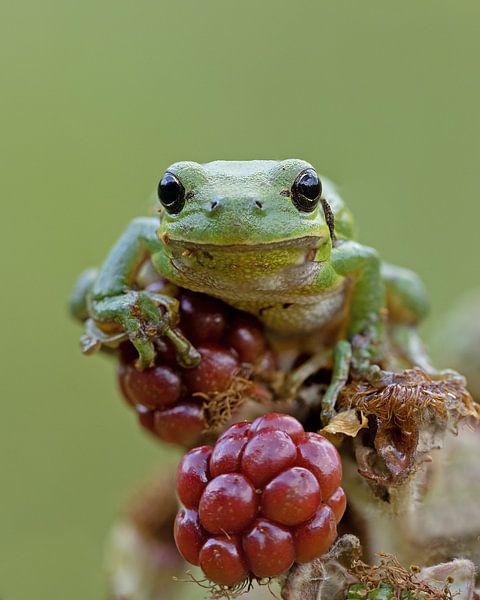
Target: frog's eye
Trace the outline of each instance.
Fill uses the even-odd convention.
[[[322,189],[321,183],[316,172],[310,168],[299,174],[294,183],[291,189],[292,200],[297,209],[304,212],[312,212],[318,205]]]
[[[182,184],[173,174],[166,172],[158,186],[158,196],[160,201],[168,213],[173,214],[179,213],[183,209],[185,202],[185,190]]]

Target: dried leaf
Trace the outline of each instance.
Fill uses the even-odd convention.
[[[362,428],[368,428],[368,420],[362,411],[358,411],[357,409],[350,409],[340,412],[331,419],[328,425],[321,430],[322,435],[326,433],[332,435],[343,434],[354,438]]]

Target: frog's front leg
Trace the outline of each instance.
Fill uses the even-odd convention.
[[[333,357],[333,365],[331,382],[322,399],[321,410],[321,422],[326,425],[335,414],[335,406],[338,395],[348,380],[350,368],[352,360],[352,348],[350,344],[347,340],[339,340],[335,346]]]
[[[69,310],[72,317],[81,321],[85,321],[89,318],[88,309],[88,297],[92,289],[98,274],[98,270],[95,268],[90,268],[83,272],[78,278],[69,300]]]
[[[375,250],[352,241],[345,241],[332,250],[332,266],[338,274],[352,279],[352,288],[350,297],[347,330],[347,339],[352,343],[352,367],[356,374],[361,376],[366,374],[372,364],[379,359],[384,335],[384,322],[382,313],[385,308],[385,287],[381,272],[381,262],[378,254]]]
[[[156,337],[160,335],[168,338],[176,348],[178,361],[182,366],[191,367],[198,363],[200,356],[193,346],[175,329],[178,319],[178,303],[176,299],[165,295],[131,289],[136,273],[147,256],[154,254],[161,249],[161,243],[157,236],[158,220],[154,218],[140,218],[133,221],[113,248],[100,270],[88,296],[87,306],[90,319],[87,323],[87,333],[83,340],[85,352],[88,352],[98,347],[109,339],[117,341],[123,337],[128,337],[138,351],[139,357],[137,364],[138,368],[145,368],[153,365],[156,353],[154,343]]]
[[[332,266],[337,274],[352,279],[352,287],[350,295],[346,340],[340,340],[335,347],[332,381],[322,400],[322,420],[325,424],[333,415],[338,394],[347,380],[350,369],[359,377],[366,377],[380,357],[384,333],[382,311],[385,307],[385,289],[381,274],[381,262],[375,250],[352,241],[346,241],[341,243],[332,250]]]

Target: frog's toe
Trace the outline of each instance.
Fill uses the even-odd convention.
[[[102,344],[98,339],[93,337],[86,332],[80,339],[80,343],[81,349],[83,354],[87,355],[87,356],[95,354],[101,350]]]
[[[339,390],[337,384],[331,384],[327,389],[322,399],[321,406],[321,411],[320,415],[322,424],[324,426],[328,425],[330,421],[336,414],[335,408],[338,396]]]
[[[198,365],[201,359],[201,355],[188,339],[184,337],[179,330],[173,328],[169,328],[164,331],[165,337],[170,341],[175,348],[176,352],[176,358],[179,365],[185,368],[192,368]]]
[[[323,427],[327,426],[330,422],[336,415],[337,414],[336,410],[331,407],[330,407],[323,409],[321,412],[321,423]]]
[[[130,338],[138,353],[138,357],[135,363],[136,368],[139,370],[143,370],[154,366],[156,355],[156,353],[153,342],[151,340],[143,338]]]

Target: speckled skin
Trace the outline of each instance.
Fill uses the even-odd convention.
[[[217,161],[202,165],[190,162],[175,163],[167,170],[180,180],[186,191],[185,207],[176,215],[160,209],[160,217],[140,218],[133,222],[114,247],[98,274],[79,287],[72,303],[72,311],[77,314],[83,313],[103,329],[113,322],[129,336],[139,352],[139,369],[152,364],[155,354],[153,339],[158,334],[170,336],[184,365],[193,364],[199,359],[189,342],[172,334],[176,309],[173,299],[132,290],[132,283],[141,263],[149,256],[158,272],[170,281],[182,287],[216,296],[233,306],[257,315],[269,329],[283,335],[314,334],[338,320],[343,337],[350,341],[359,333],[369,341],[358,350],[352,345],[354,362],[359,368],[375,361],[383,334],[382,313],[389,303],[401,322],[414,324],[426,311],[426,300],[422,285],[413,273],[383,265],[376,251],[354,241],[355,229],[351,214],[328,180],[322,178],[322,197],[330,206],[335,218],[335,237],[333,242],[321,203],[311,212],[302,212],[292,202],[291,191],[294,180],[311,165],[303,160],[292,159],[281,161]],[[158,305],[167,305],[167,318],[161,318]]]

